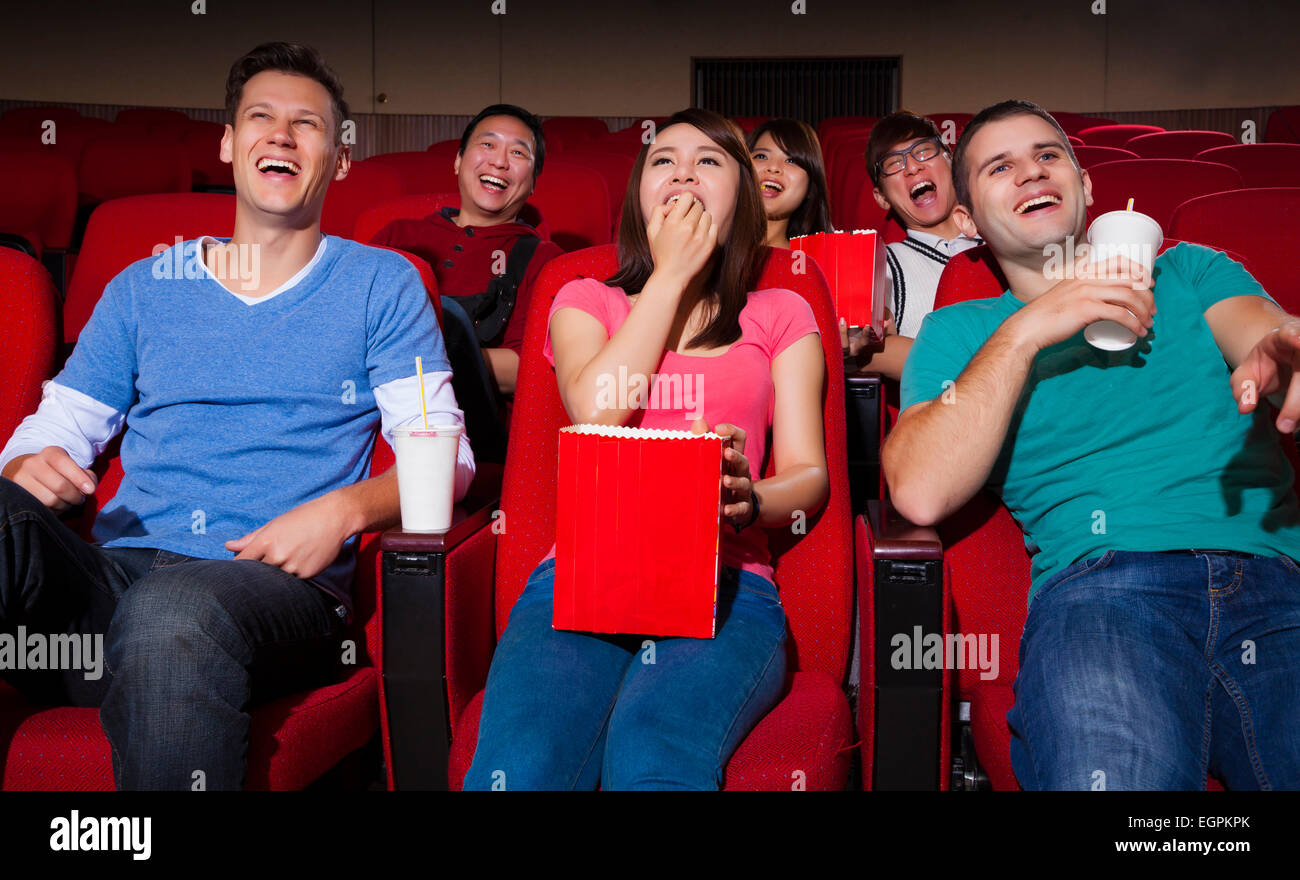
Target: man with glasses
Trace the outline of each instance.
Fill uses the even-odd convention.
[[[950,257],[982,242],[962,234],[951,216],[956,203],[951,174],[951,155],[933,121],[908,111],[899,111],[880,120],[871,130],[865,157],[878,206],[892,212],[907,231],[907,238],[886,247],[887,274],[891,283],[892,326],[887,324],[885,341],[872,345],[865,331],[849,336],[847,328],[841,328],[842,339],[849,357],[849,369],[877,372],[897,381],[901,376],[903,365],[922,320],[933,308],[939,278]]]

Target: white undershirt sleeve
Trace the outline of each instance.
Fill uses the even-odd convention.
[[[123,426],[126,415],[81,392],[50,380],[44,384],[42,400],[36,412],[22,421],[0,454],[0,469],[19,456],[38,453],[47,446],[57,446],[65,450],[79,467],[88,468]]]
[[[452,373],[448,371],[428,372],[424,376],[425,405],[427,409],[429,424],[455,424],[462,427],[458,449],[454,498],[458,501],[464,497],[475,475],[476,465],[468,437],[464,430],[464,416],[457,403],[451,382]],[[391,381],[374,388],[373,392],[381,414],[381,432],[390,445],[394,445],[394,428],[422,424],[423,418],[420,402],[420,381],[418,376],[412,376]]]

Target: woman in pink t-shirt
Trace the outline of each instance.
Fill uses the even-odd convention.
[[[784,528],[821,508],[829,494],[821,407],[825,359],[810,306],[789,290],[755,290],[766,256],[766,223],[752,164],[738,128],[713,112],[691,109],[674,114],[642,151],[632,173],[619,232],[620,271],[606,283],[582,279],[560,289],[551,311],[546,353],[554,366],[561,397],[573,422],[714,431],[734,441],[725,455],[725,502],[715,639],[648,639],[553,630],[551,623],[554,554],[539,564],[513,609],[489,672],[474,763],[466,777],[465,788],[718,788],[726,762],[743,738],[779,700],[786,686],[785,619],[772,573],[764,528]],[[610,377],[666,378],[679,394],[607,394]],[[758,480],[770,449],[774,474]]]

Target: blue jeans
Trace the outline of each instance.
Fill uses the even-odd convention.
[[[100,707],[100,718],[111,747],[115,781],[119,789],[190,789],[201,780],[207,791],[242,788],[250,724],[249,707],[255,703],[337,680],[344,622],[338,601],[306,581],[262,562],[205,560],[154,549],[96,547],[83,541],[27,491],[10,480],[0,478],[0,631],[13,636],[21,625],[28,635],[84,634],[102,639],[103,655],[98,676],[83,669],[2,670],[4,678],[36,703]]]
[[[717,631],[714,639],[666,638],[651,640],[636,636],[608,636],[551,629],[555,561],[547,560],[534,571],[513,610],[489,671],[475,758],[465,780],[464,789],[607,789],[717,789],[727,761],[745,736],[779,700],[786,684],[785,616],[774,584],[753,573],[724,569],[718,592]]]
[[[1020,647],[1020,671],[1014,686],[1016,699],[1007,719],[1012,731],[1011,755],[1016,776],[1025,789],[1203,789],[1208,770],[1234,789],[1300,789],[1300,570],[1293,559],[1217,551],[1151,552],[1111,551],[1068,567],[1044,583],[1032,601]]]

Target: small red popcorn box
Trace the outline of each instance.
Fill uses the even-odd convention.
[[[712,638],[715,632],[722,497],[723,450],[730,440],[714,434],[577,424],[559,431],[553,628],[603,633]]]
[[[837,319],[843,318],[852,327],[870,326],[879,338],[883,335],[883,323],[888,287],[883,237],[875,230],[856,230],[852,232],[818,233],[791,238],[791,249],[795,252],[801,251],[816,262],[826,278],[834,302]]]

